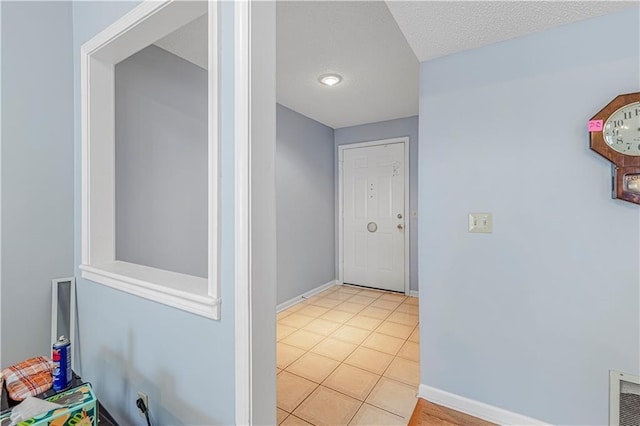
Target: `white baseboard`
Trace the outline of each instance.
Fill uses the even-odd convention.
[[[333,280],[329,282],[313,289],[302,294],[277,305],[276,308],[276,312],[280,312],[284,310],[305,300],[306,299],[331,287],[337,285],[337,280]]]
[[[419,296],[419,291],[415,290],[410,290],[408,296],[413,297],[414,297],[418,298]]]
[[[520,414],[515,413],[496,407],[474,400],[444,391],[427,385],[421,384],[419,387],[419,397],[439,405],[447,407],[469,415],[501,425],[517,425],[522,426],[527,425],[547,425],[549,424]]]

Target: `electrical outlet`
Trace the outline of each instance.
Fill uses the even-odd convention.
[[[469,213],[468,217],[469,223],[468,232],[475,233],[492,233],[493,226],[492,213]]]
[[[149,410],[148,397],[145,393],[138,391],[138,398],[142,400],[147,409],[148,410]],[[145,418],[145,415],[139,408],[138,411],[141,417]]]

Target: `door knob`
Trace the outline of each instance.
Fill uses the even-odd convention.
[[[398,224],[397,227],[399,230],[403,230],[404,229],[404,225],[402,224]]]

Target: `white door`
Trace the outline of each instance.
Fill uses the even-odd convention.
[[[386,144],[351,148],[345,147],[342,152],[342,193],[343,283],[353,284],[396,291],[405,292],[405,142],[395,142]]]

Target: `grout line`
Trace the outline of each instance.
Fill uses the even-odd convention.
[[[315,385],[315,386],[312,391],[295,406],[288,414],[293,415],[293,412],[307,399],[317,390],[320,385],[321,384],[319,384],[308,379],[298,375],[289,371],[286,372],[290,374],[303,379],[309,381]],[[276,408],[278,408],[283,409],[279,407],[278,407],[276,402]],[[282,409],[286,412],[287,410]],[[309,422],[307,421],[307,423],[311,423]]]
[[[297,409],[309,398],[315,393],[320,386],[320,385],[313,382],[311,383],[317,384],[316,385],[310,393],[298,403],[294,409],[293,409],[291,414],[293,415],[293,412]],[[308,421],[304,419],[307,423],[312,423]]]
[[[316,426],[315,424],[303,419],[302,418],[297,416],[293,414],[290,414],[290,416],[292,416],[311,425],[312,426]]]
[[[405,416],[389,410],[385,408],[379,406],[372,402],[365,402],[368,404],[396,416],[407,420],[411,417],[411,412],[406,418]],[[390,377],[381,376],[381,378],[383,377],[388,380],[404,385],[406,385],[405,383],[389,378]],[[415,395],[416,403],[418,398],[417,393],[417,388],[416,391],[416,397]]]
[[[359,400],[360,404],[357,409],[356,409],[354,413],[348,420],[346,424],[349,425],[353,420],[360,410],[364,404],[364,402]]]
[[[378,375],[378,379],[377,379],[375,384],[374,385],[367,394],[364,399],[363,402],[364,403],[370,395],[372,391],[373,391],[380,381],[382,377],[382,375]]]
[[[394,416],[404,419],[408,421],[410,419],[411,415],[411,414],[407,417],[401,415],[384,408],[378,406],[373,403],[369,402],[364,402],[367,404],[371,406],[379,409],[393,415]]]
[[[312,382],[318,385],[322,385],[322,383],[343,363],[336,361],[338,360],[332,360],[338,362],[338,365],[332,369],[330,373],[319,383],[307,377],[301,376],[301,375],[291,371],[287,370],[286,370],[288,373]],[[299,357],[302,358],[302,356],[306,355],[306,353]],[[319,355],[314,353],[314,355],[322,356],[323,355]],[[292,362],[287,368],[293,364]],[[331,358],[325,357],[326,358],[330,359]]]

